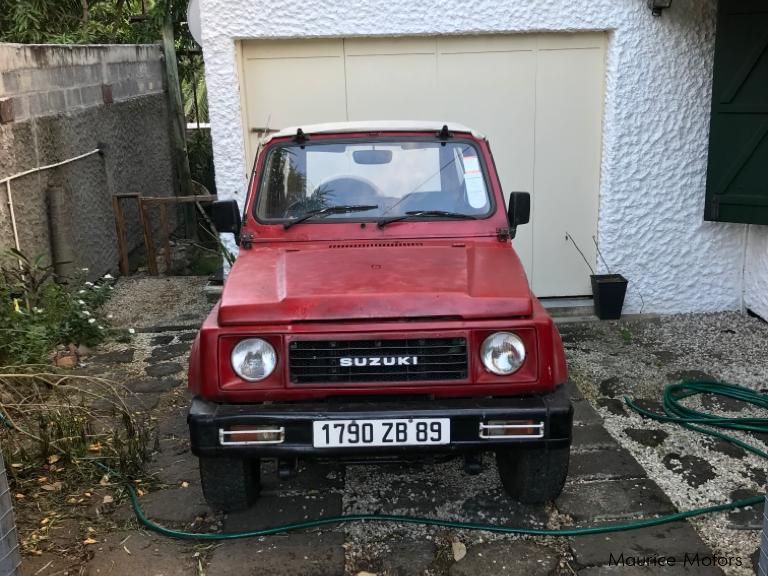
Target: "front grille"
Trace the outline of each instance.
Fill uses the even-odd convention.
[[[449,338],[428,338],[385,340],[332,340],[292,341],[289,346],[289,366],[291,382],[296,384],[381,382],[396,381],[406,382],[444,380],[461,380],[467,378],[468,365],[466,337]]]

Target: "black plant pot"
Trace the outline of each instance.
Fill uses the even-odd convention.
[[[621,315],[628,282],[621,274],[602,274],[600,275],[591,275],[591,280],[593,295],[595,314],[602,320],[620,319]]]

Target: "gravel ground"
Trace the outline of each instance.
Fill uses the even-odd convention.
[[[120,328],[133,328],[138,331],[145,330],[149,332],[151,327],[160,327],[174,325],[199,325],[200,319],[205,317],[212,305],[206,301],[203,291],[208,279],[202,276],[168,276],[164,277],[146,276],[130,276],[119,279],[115,287],[115,294],[106,307],[106,312],[113,315],[113,326]]]
[[[768,324],[758,319],[734,313],[701,315],[678,315],[649,320],[570,325],[561,327],[572,377],[605,419],[605,427],[620,444],[626,447],[680,510],[724,502],[732,499],[766,492],[766,461],[753,454],[733,449],[675,425],[649,421],[630,411],[621,410],[609,398],[622,399],[625,395],[635,399],[660,400],[664,385],[686,379],[719,380],[760,390],[768,388]],[[740,523],[735,515],[717,514],[691,520],[697,531],[717,554],[744,558],[743,566],[723,567],[726,574],[737,576],[752,574],[752,567],[747,559],[759,546],[760,530],[731,529]],[[690,407],[741,417],[751,415],[766,418],[766,413],[736,405],[718,406],[695,397],[685,403]],[[763,450],[767,444],[749,434],[735,434],[743,440]],[[639,431],[663,431],[650,439]]]

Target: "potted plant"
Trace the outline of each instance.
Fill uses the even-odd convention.
[[[598,255],[608,272],[607,274],[597,274],[578,245],[570,234],[566,232],[566,237],[571,241],[591,272],[590,276],[592,289],[595,314],[602,320],[613,320],[621,317],[628,281],[623,275],[613,273],[601,253],[595,237],[592,237]]]

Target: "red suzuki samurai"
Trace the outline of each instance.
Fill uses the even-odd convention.
[[[242,217],[235,200],[215,202],[212,212],[217,231],[234,233],[240,251],[226,281],[221,298],[201,328],[190,357],[189,386],[194,396],[188,416],[192,450],[199,458],[203,491],[210,506],[226,511],[247,508],[258,494],[261,458],[276,458],[279,477],[292,477],[301,459],[371,460],[420,459],[433,454],[462,456],[467,473],[479,472],[482,452],[494,450],[502,485],[511,496],[528,504],[554,499],[561,491],[567,474],[573,413],[566,389],[567,369],[558,329],[529,288],[526,276],[512,243],[518,226],[529,221],[530,196],[523,192],[511,192],[507,209],[487,139],[461,125],[417,122],[350,122],[289,129],[271,134],[259,148]]]

